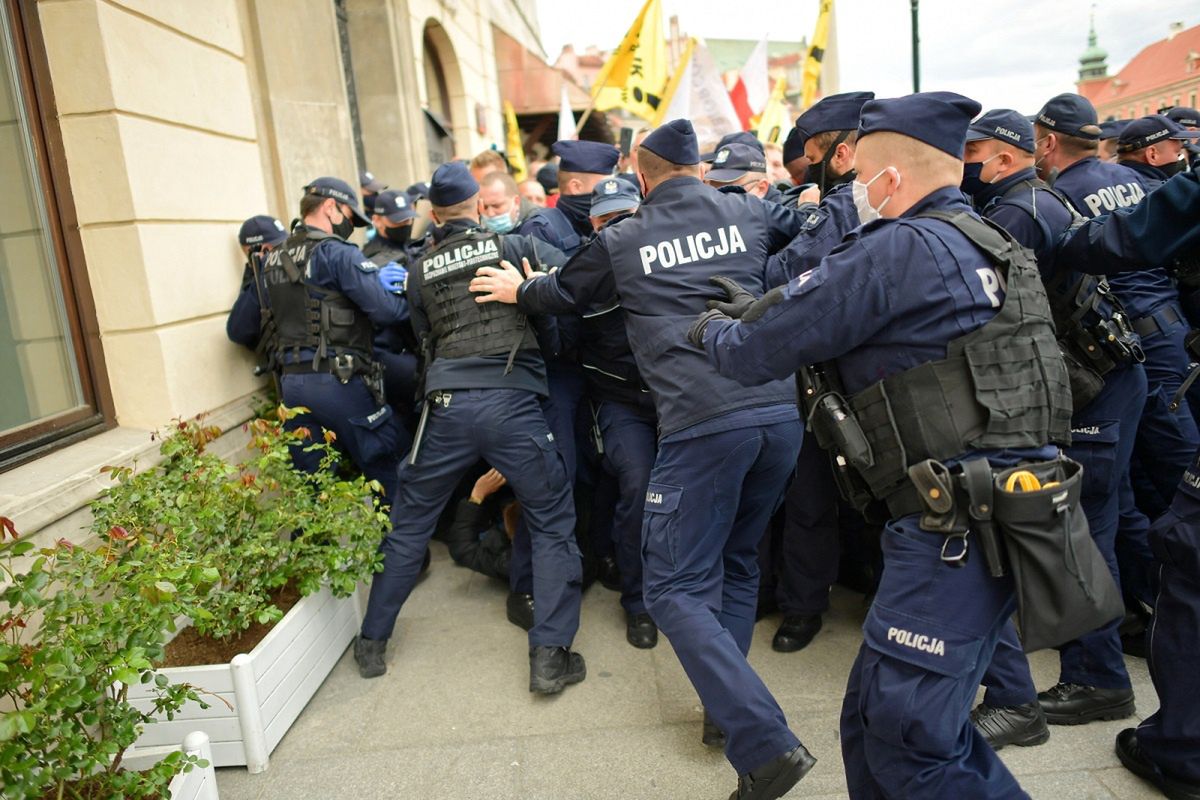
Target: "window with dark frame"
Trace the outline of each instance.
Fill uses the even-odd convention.
[[[53,448],[111,426],[115,415],[107,386],[93,304],[86,275],[57,120],[36,4],[0,0],[0,161],[6,185],[0,200],[0,471]]]

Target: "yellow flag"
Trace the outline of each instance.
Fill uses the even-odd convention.
[[[819,13],[813,38],[804,66],[801,103],[804,109],[811,107],[815,102],[821,70],[821,65],[828,42],[830,22],[833,6],[833,0],[821,0],[819,9]]]
[[[663,33],[660,0],[647,0],[618,47],[608,59],[598,76],[592,90],[596,109],[602,111],[620,107],[648,121],[653,121],[657,114],[668,80],[666,45]]]
[[[756,124],[757,138],[764,143],[781,143],[791,126],[790,114],[784,97],[786,89],[786,78],[780,78],[776,83],[765,107]]]
[[[527,164],[523,148],[520,130],[517,122],[514,108],[509,101],[503,100],[507,131],[507,143],[506,147],[508,161],[513,171],[513,178],[518,182],[525,180],[527,175]]]

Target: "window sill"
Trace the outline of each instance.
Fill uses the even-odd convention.
[[[19,533],[26,538],[93,502],[111,482],[99,471],[104,465],[149,467],[159,460],[159,444],[150,431],[136,428],[117,427],[51,453],[0,475],[0,514],[13,520]],[[205,419],[228,433],[253,416],[257,396],[248,395],[210,412]],[[216,444],[216,452],[226,455],[245,442],[244,438],[224,435]]]

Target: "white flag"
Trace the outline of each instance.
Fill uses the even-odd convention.
[[[576,122],[570,105],[567,87],[564,79],[561,90],[561,103],[558,124],[558,133],[557,138],[559,141],[572,140],[576,138],[575,130]]]
[[[723,135],[743,129],[715,61],[702,43],[696,42],[689,48],[690,57],[682,68],[684,72],[680,77],[677,86],[659,123],[683,118],[691,120],[702,152],[711,149]]]

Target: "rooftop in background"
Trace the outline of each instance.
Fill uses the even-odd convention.
[[[1136,55],[1114,76],[1101,76],[1079,82],[1078,91],[1094,103],[1102,119],[1109,114],[1129,117],[1129,107],[1149,103],[1151,113],[1156,112],[1161,101],[1165,99],[1168,104],[1189,105],[1189,95],[1200,90],[1200,24],[1185,30],[1172,28],[1170,35],[1145,47]],[[1141,116],[1143,112],[1140,106],[1132,116]]]

